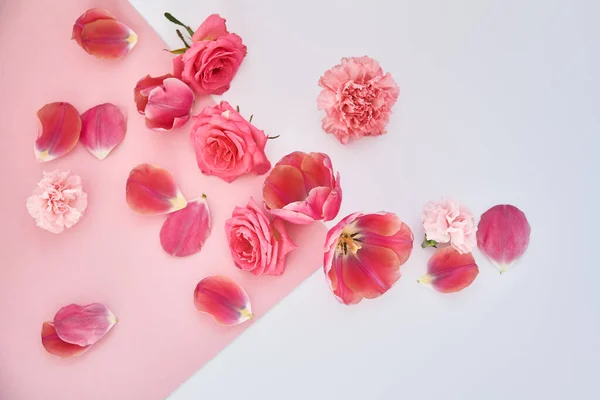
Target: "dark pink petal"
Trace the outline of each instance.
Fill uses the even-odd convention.
[[[126,200],[131,209],[140,214],[167,214],[185,208],[187,203],[172,176],[166,169],[150,164],[140,164],[130,172],[126,185]]]
[[[201,250],[203,245],[210,233],[211,225],[211,219],[209,210],[205,195],[199,199],[189,201],[184,209],[169,214],[160,232],[160,239],[162,247],[168,254],[179,257],[187,256],[196,253]]]
[[[236,325],[246,321],[253,317],[250,301],[244,289],[229,278],[224,276],[211,276],[200,281],[196,287],[194,293],[194,301],[196,308],[200,311],[212,315],[216,322],[223,325]]]
[[[83,25],[79,36],[74,33],[74,38],[86,52],[99,58],[104,59],[120,59],[130,52],[136,44],[138,39],[137,35],[126,25],[115,19],[97,19]]]
[[[134,100],[136,104],[137,110],[140,114],[144,115],[146,106],[148,101],[148,97],[151,91],[158,86],[162,85],[163,81],[168,78],[173,77],[170,73],[162,76],[154,77],[147,75],[138,81],[134,89]]]
[[[92,345],[84,346],[84,347],[73,344],[67,343],[60,339],[56,333],[54,325],[50,322],[43,322],[41,333],[41,339],[43,347],[51,354],[66,358],[80,355],[86,352]]]
[[[82,127],[80,141],[88,151],[100,160],[102,160],[118,145],[123,141],[126,133],[126,119],[124,113],[116,106],[110,103],[104,103],[88,110],[81,115]]]
[[[89,23],[102,19],[117,20],[111,13],[106,10],[98,8],[94,8],[87,11],[79,17],[73,27],[72,37],[82,48],[83,46],[81,36],[84,26]]]
[[[228,33],[226,26],[226,20],[217,14],[212,14],[204,21],[196,31],[192,37],[192,41],[196,42],[204,40],[214,40]]]
[[[40,124],[40,130],[34,148],[35,154],[38,161],[43,162],[50,161],[67,153],[73,149],[79,140],[82,125],[79,113],[71,104],[64,102],[57,102],[44,105],[37,113]]]
[[[105,336],[112,327],[116,324],[117,320],[114,314],[105,305],[96,303],[83,306],[73,304],[63,307],[56,313],[53,323],[59,338],[68,343],[82,346],[92,345]]]
[[[194,94],[188,85],[176,78],[171,77],[165,79],[161,85],[154,88],[149,92],[146,105],[144,111],[146,117],[147,127],[158,130],[169,130],[182,125],[188,120],[194,100]]]
[[[521,210],[514,206],[510,205],[498,205],[491,208],[482,215],[478,226],[477,235],[477,243],[479,248],[502,273],[511,268],[514,264],[523,254],[527,248],[529,243],[531,228],[525,215]]]
[[[377,214],[366,214],[356,213],[348,216],[330,230],[326,239],[324,261],[324,270],[332,291],[337,299],[344,304],[356,304],[364,298],[372,299],[380,296],[389,290],[401,276],[400,268],[410,256],[413,245],[413,234],[409,227],[405,224],[394,214],[381,212]]]
[[[423,284],[431,284],[434,289],[443,293],[451,293],[460,291],[469,286],[477,276],[479,272],[478,267],[471,253],[466,253],[462,254],[450,246],[438,250],[430,259],[428,263],[428,273],[418,281]]]

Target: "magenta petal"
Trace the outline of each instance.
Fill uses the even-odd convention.
[[[41,339],[43,347],[51,354],[66,358],[80,355],[86,352],[91,346],[91,345],[83,347],[65,342],[57,335],[54,325],[50,322],[47,321],[42,324]]]
[[[472,283],[479,273],[479,269],[471,253],[466,253],[462,254],[450,246],[437,250],[428,263],[428,273],[421,278],[419,282],[426,285],[430,284],[436,290],[443,293],[451,293],[460,291],[467,287]]]
[[[188,85],[176,78],[165,78],[163,84],[152,89],[149,93],[144,111],[148,128],[159,130],[169,130],[175,128],[176,123],[179,127],[188,120],[194,100],[194,94]]]
[[[114,314],[104,305],[97,303],[94,303],[84,306],[73,304],[61,308],[56,314],[53,322],[58,336],[65,342],[81,346],[92,345],[105,336],[112,327],[116,324],[117,320]]]
[[[163,249],[172,256],[183,257],[199,252],[210,233],[211,225],[211,219],[209,210],[205,195],[199,199],[188,201],[187,206],[179,211],[169,214],[160,231],[160,239]]]
[[[477,242],[480,249],[500,271],[501,273],[511,268],[514,264],[523,254],[527,248],[529,243],[531,228],[524,213],[516,207],[511,205],[498,205],[491,208],[482,215],[478,226],[477,235]]]
[[[88,110],[81,115],[82,125],[82,129],[80,137],[80,141],[88,151],[100,160],[102,160],[118,145],[123,141],[126,133],[126,121],[124,113],[116,106],[110,103],[104,103]]]
[[[236,325],[246,321],[253,317],[249,298],[244,289],[228,277],[222,276],[210,276],[200,281],[194,291],[194,302],[196,307],[199,311],[211,314],[216,322],[223,325]]]

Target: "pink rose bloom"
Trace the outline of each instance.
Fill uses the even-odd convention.
[[[334,134],[342,144],[346,144],[351,139],[359,139],[364,136],[375,136],[384,134],[392,108],[398,98],[400,90],[390,74],[384,74],[378,62],[370,57],[361,57],[343,58],[340,64],[325,72],[319,81],[319,86],[323,88],[317,100],[319,109],[327,112],[321,124],[325,132]]]
[[[146,76],[139,81],[134,89],[134,97],[137,109],[139,113],[145,116],[145,123],[147,128],[158,131],[169,130],[183,126],[189,119],[194,100],[194,94],[187,84],[169,74],[157,77]]]
[[[283,220],[275,218],[271,221],[252,197],[246,207],[236,207],[233,212],[232,217],[225,221],[225,229],[232,257],[237,267],[258,276],[263,274],[270,275],[282,275],[285,269],[285,256],[296,247],[287,234]]]
[[[476,229],[474,216],[467,208],[461,205],[456,201],[451,199],[438,202],[429,201],[424,207],[422,215],[422,221],[426,237],[423,247],[430,245],[434,246],[438,243],[450,243],[452,247],[462,254],[471,252],[476,245]],[[431,241],[435,243],[426,243]]]
[[[206,19],[193,35],[191,47],[182,54],[173,59],[174,75],[189,85],[198,95],[215,94],[222,94],[230,88],[230,84],[247,52],[246,47],[239,36],[233,33],[229,33],[226,28],[226,20],[217,15],[213,14]]]
[[[72,175],[68,172],[61,172],[57,170],[49,173],[44,171],[44,177],[38,184],[38,186],[33,195],[28,198],[26,203],[29,214],[36,220],[36,225],[53,233],[59,233],[63,231],[64,227],[70,228],[78,222],[87,206],[87,195],[82,188],[81,178],[76,175]]]
[[[266,178],[263,187],[263,197],[265,206],[274,215],[294,224],[307,224],[317,220],[329,221],[335,218],[339,211],[342,199],[342,191],[340,185],[340,175],[334,172],[330,158],[324,153],[313,153],[293,152],[280,160]]]
[[[198,166],[204,174],[217,176],[227,182],[231,182],[243,175],[251,173],[262,175],[270,169],[271,165],[264,152],[268,137],[263,131],[258,129],[243,118],[229,103],[223,101],[218,105],[205,107],[199,115],[195,116],[190,136],[196,155]]]

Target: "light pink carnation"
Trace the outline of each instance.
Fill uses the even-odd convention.
[[[452,199],[448,199],[437,202],[430,201],[424,207],[422,215],[422,221],[427,241],[434,241],[438,243],[446,243],[450,242],[451,246],[462,254],[471,252],[476,245],[476,232],[475,219],[469,210],[458,202]]]
[[[57,170],[52,172],[44,172],[44,177],[39,183],[32,196],[27,199],[27,208],[29,213],[36,221],[36,225],[53,233],[59,233],[63,231],[64,227],[70,228],[78,222],[87,206],[87,195],[82,188],[81,178],[68,172],[61,172]]]
[[[390,74],[385,74],[377,61],[369,57],[361,57],[343,58],[340,64],[325,72],[319,81],[319,86],[323,88],[317,100],[319,109],[325,111],[326,115],[322,122],[323,129],[328,133],[334,134],[342,144],[346,144],[350,138],[358,139],[364,136],[374,136],[386,133],[385,129],[388,122],[392,107],[398,98],[400,90]]]

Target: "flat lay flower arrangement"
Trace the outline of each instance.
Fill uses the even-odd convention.
[[[240,109],[224,100],[192,116],[192,107],[198,96],[225,94],[248,53],[241,36],[228,31],[225,19],[213,13],[195,30],[167,12],[164,17],[176,25],[183,47],[173,50],[173,67],[160,76],[141,76],[138,82],[132,82],[132,102],[147,128],[168,136],[174,128],[188,131],[197,166],[190,166],[233,185],[244,175],[264,175],[262,198],[246,197],[234,208],[223,226],[212,226],[209,191],[196,199],[186,198],[178,186],[177,177],[161,166],[147,163],[132,166],[123,191],[123,200],[134,213],[161,219],[162,227],[156,229],[157,241],[171,257],[191,257],[211,246],[204,246],[209,235],[226,235],[232,265],[249,274],[279,276],[286,273],[286,257],[298,247],[288,233],[289,227],[336,220],[343,200],[342,185],[357,184],[342,178],[327,153],[295,151],[272,163],[265,150],[271,137],[252,123],[253,116],[244,117]],[[423,232],[422,251],[432,251],[419,282],[441,293],[456,293],[474,284],[480,269],[473,252],[477,247],[502,274],[513,266],[527,249],[531,230],[524,212],[512,205],[494,205],[477,219],[465,204],[449,197],[425,203],[421,217]],[[323,271],[334,298],[347,306],[384,295],[401,277],[401,269],[414,251],[415,231],[390,211],[355,212],[342,218],[329,231],[324,244]],[[392,76],[373,57],[346,57],[314,81],[322,88],[315,105],[323,113],[322,126],[324,133],[331,134],[343,145],[370,136],[389,134],[386,129],[401,90]],[[76,106],[64,100],[43,105],[36,114],[41,126],[34,147],[34,157],[43,164],[69,153],[79,143],[101,162],[110,162],[110,155],[127,137],[127,121],[123,109],[107,102],[80,113]],[[49,169],[24,203],[36,226],[56,235],[72,227],[95,208],[88,201],[85,177],[76,176],[76,164],[68,171]],[[105,304],[94,303],[85,305],[70,304],[59,309],[52,319],[42,322],[41,341],[47,352],[62,357],[80,356],[108,334],[119,319]],[[106,9],[91,9],[83,13],[73,24],[72,39],[82,50],[109,63],[121,62],[138,42],[138,35]],[[208,314],[216,323],[227,326],[241,324],[253,317],[251,296],[226,273],[205,277],[197,283],[193,293],[186,293],[198,311]]]

